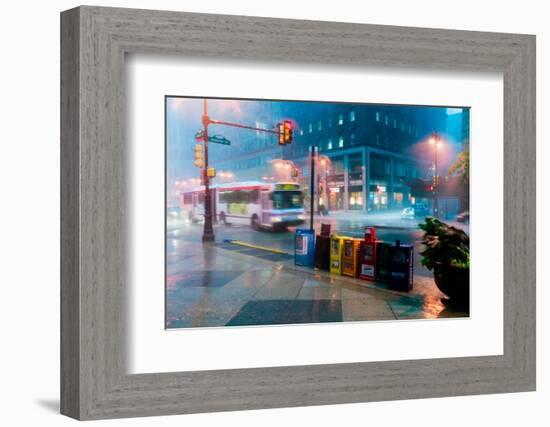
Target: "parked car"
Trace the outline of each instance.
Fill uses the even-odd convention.
[[[469,224],[469,212],[465,211],[466,212],[459,213],[456,218],[457,221],[465,224]]]
[[[402,210],[402,218],[405,219],[414,219],[415,217],[415,211],[413,207],[408,207]]]

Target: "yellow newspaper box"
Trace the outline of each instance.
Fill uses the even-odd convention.
[[[357,277],[359,270],[358,268],[359,250],[361,239],[353,238],[344,238],[342,245],[342,270],[341,274],[346,276]]]
[[[342,268],[342,257],[343,237],[338,236],[334,233],[331,237],[330,252],[330,272],[336,274],[341,274]]]

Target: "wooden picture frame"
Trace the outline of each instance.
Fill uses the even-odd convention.
[[[82,6],[61,13],[61,413],[80,420],[206,412],[525,391],[535,390],[535,36],[508,34],[219,15]],[[125,290],[127,273],[125,212],[126,176],[124,61],[126,53],[176,54],[185,56],[292,61],[310,64],[371,65],[503,72],[504,86],[504,261],[503,355],[490,356],[204,371],[126,375],[125,367]]]

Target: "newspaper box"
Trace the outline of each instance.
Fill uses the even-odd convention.
[[[297,229],[295,233],[295,263],[296,265],[313,267],[314,263],[314,241],[315,235],[314,230],[306,229]]]
[[[330,233],[330,224],[321,224],[321,233],[316,237],[315,248],[315,268],[326,271],[330,271],[330,240],[331,242]]]
[[[390,249],[390,270],[389,289],[407,292],[411,290],[413,286],[413,246],[409,245],[402,245],[398,239],[395,244]]]
[[[392,245],[389,243],[380,241],[376,241],[376,253],[375,276],[377,281],[384,282],[389,282],[390,276],[390,249]]]
[[[341,274],[342,268],[341,269],[343,237],[338,236],[334,233],[331,238],[330,249],[330,272],[336,274]]]
[[[358,269],[359,263],[358,264],[359,247],[362,239],[352,238],[346,238],[343,240],[342,259],[342,275],[354,277],[358,277]]]
[[[376,278],[376,236],[374,227],[370,227],[365,230],[365,236],[363,241],[361,242],[359,254],[360,254],[359,259],[360,264],[359,271],[359,277],[366,280],[374,281]]]

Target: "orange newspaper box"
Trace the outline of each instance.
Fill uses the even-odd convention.
[[[374,227],[367,227],[365,231],[364,239],[361,243],[359,261],[360,264],[359,269],[359,277],[362,279],[374,281],[376,277],[376,235]]]
[[[358,277],[358,268],[359,264],[358,261],[359,249],[361,240],[356,238],[344,238],[343,242],[342,257],[342,275],[354,277]]]

